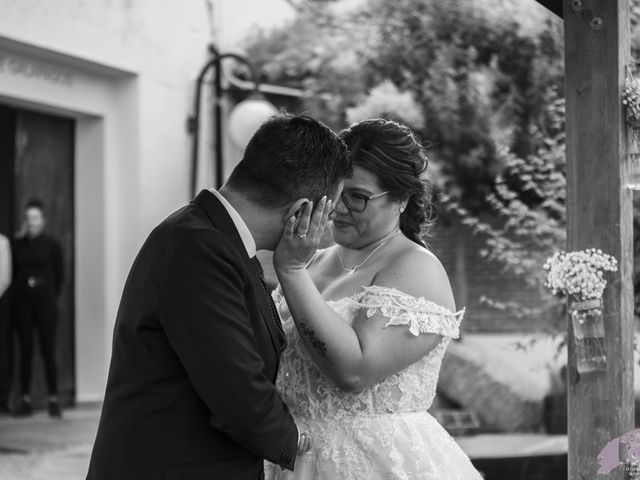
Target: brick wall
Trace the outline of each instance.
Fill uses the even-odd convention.
[[[522,332],[536,330],[540,319],[533,318],[517,318],[512,312],[499,310],[479,300],[484,296],[506,302],[518,302],[525,306],[532,307],[540,303],[539,293],[526,284],[523,280],[505,271],[501,264],[484,259],[479,252],[485,247],[481,239],[473,234],[468,228],[457,223],[447,224],[439,221],[433,232],[433,236],[427,239],[430,248],[438,257],[448,272],[458,307],[466,307],[466,313],[462,331],[473,332]]]

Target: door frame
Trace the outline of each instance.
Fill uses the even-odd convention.
[[[0,103],[14,107],[76,119],[76,130],[74,150],[75,165],[74,197],[75,201],[75,309],[76,315],[75,370],[77,402],[97,402],[103,398],[111,350],[112,332],[122,285],[136,250],[138,220],[132,208],[137,208],[139,187],[138,168],[140,141],[138,130],[138,77],[136,72],[88,61],[31,45],[19,43],[0,37],[0,56],[34,66],[33,71],[59,72],[57,78],[37,77],[24,78],[24,70],[13,72],[9,69],[0,69]]]
[[[9,203],[13,211],[8,215],[14,220],[8,232],[12,238],[20,229],[24,204],[31,198],[36,197],[44,202],[44,212],[47,223],[45,231],[57,239],[63,249],[63,264],[64,278],[61,294],[57,297],[59,312],[55,346],[58,375],[58,394],[63,405],[68,406],[74,404],[76,399],[75,314],[75,202],[75,161],[74,156],[76,123],[73,118],[0,104],[5,109],[9,111],[10,124],[5,126],[15,137],[9,140],[15,145],[7,162],[11,195]],[[32,372],[32,385],[30,391],[34,408],[46,407],[49,393],[46,386],[43,360],[39,346],[39,342],[35,342]],[[20,346],[17,341],[14,356],[13,397],[21,393],[19,384]],[[47,182],[48,177],[55,183]],[[24,134],[26,143],[22,144]],[[61,206],[62,210],[55,208]]]

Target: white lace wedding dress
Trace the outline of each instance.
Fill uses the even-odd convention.
[[[463,311],[455,313],[423,298],[416,298],[391,288],[371,286],[352,296],[327,303],[350,325],[360,309],[365,309],[368,317],[380,312],[388,321],[388,328],[408,328],[413,334],[430,333],[442,335],[442,340],[430,353],[415,363],[378,384],[356,393],[341,391],[316,367],[301,341],[280,290],[274,291],[274,297],[282,318],[288,344],[281,361],[277,387],[297,422],[308,427],[313,439],[315,457],[312,461],[315,480],[374,480],[378,479],[427,480],[478,480],[482,478],[455,441],[427,411],[432,404],[443,355],[451,338],[458,338]],[[287,478],[281,468],[265,462],[266,480],[279,480]]]

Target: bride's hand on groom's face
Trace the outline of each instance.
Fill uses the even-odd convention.
[[[300,212],[299,219],[294,215],[288,219],[283,230],[282,236],[274,252],[273,261],[276,271],[281,273],[305,269],[308,262],[316,252],[328,223],[332,206],[332,202],[324,196],[320,201],[314,211],[313,202],[307,202]]]

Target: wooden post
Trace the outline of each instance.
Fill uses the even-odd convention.
[[[569,480],[597,479],[597,455],[606,443],[632,429],[634,413],[633,378],[632,192],[627,188],[628,168],[628,139],[621,96],[626,66],[630,60],[628,0],[564,0],[566,96],[568,250],[599,248],[619,259],[619,272],[607,275],[609,282],[604,295],[604,314],[608,368],[605,372],[595,372],[579,375],[576,366],[573,332],[569,322],[569,366],[568,371],[569,395]],[[606,479],[624,479],[624,470],[618,467]]]

